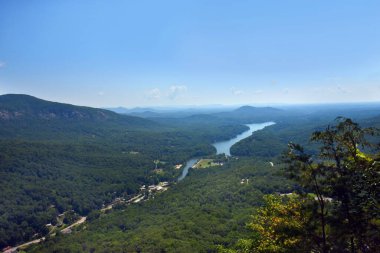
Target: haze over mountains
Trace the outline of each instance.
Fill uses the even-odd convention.
[[[27,95],[10,94],[0,96],[0,170],[2,181],[1,199],[7,200],[0,204],[0,246],[14,245],[33,239],[35,235],[55,238],[36,248],[34,252],[50,252],[52,247],[59,251],[68,246],[74,251],[89,242],[93,248],[106,250],[108,241],[116,242],[123,241],[128,249],[140,248],[149,251],[158,248],[188,252],[194,247],[199,251],[214,249],[219,244],[230,244],[245,234],[244,225],[248,218],[252,206],[260,205],[262,195],[266,193],[291,191],[295,187],[278,174],[277,168],[268,167],[268,161],[275,161],[285,149],[289,141],[304,143],[308,149],[315,149],[314,145],[309,145],[308,138],[311,133],[333,122],[337,116],[351,117],[368,126],[380,126],[380,106],[373,104],[332,106],[326,105],[284,107],[280,108],[244,106],[223,111],[197,108],[182,110],[145,112],[144,110],[131,112],[134,116],[112,112],[108,110],[46,101]],[[140,194],[141,185],[153,185],[167,180],[174,187],[165,193],[136,206],[120,207],[121,211],[115,210],[109,215],[98,210],[120,198],[130,199]],[[216,141],[227,140],[246,130],[245,123],[259,123],[274,120],[277,125],[270,126],[235,144],[230,153],[240,159],[225,160],[225,156],[215,156],[215,149],[211,144]],[[194,157],[205,157],[222,161],[226,165],[201,171],[191,170],[187,178],[176,185],[176,179],[181,173],[177,166]],[[81,237],[53,237],[54,233],[80,216],[88,216],[89,233],[75,232]],[[57,217],[73,209],[73,218],[67,218],[63,225]],[[243,189],[239,183],[241,179],[249,178],[254,183]],[[180,227],[194,224],[186,237],[180,236],[185,231]],[[155,240],[151,243],[144,239],[148,233]],[[112,228],[110,233],[100,232],[107,227]],[[165,234],[168,227],[176,233]],[[104,239],[92,241],[91,237],[101,237]],[[112,248],[117,251],[120,247],[115,244]],[[47,229],[46,224],[52,224],[52,229]],[[171,246],[170,241],[175,241],[177,246]],[[123,240],[117,237],[121,230]],[[202,230],[202,238],[197,237]]]
[[[73,0],[55,1],[37,0],[33,1],[0,1],[0,252],[5,253],[80,253],[120,252],[177,253],[380,253],[380,64],[380,1],[330,0],[306,1],[253,0],[245,1],[164,0],[130,1],[83,1]]]
[[[120,109],[102,109],[51,102],[40,99],[27,95],[8,94],[10,95],[0,95],[0,120],[46,120],[50,122],[65,120],[75,122],[88,121],[109,123],[116,122],[133,126],[148,126],[150,122],[139,118],[185,118],[194,120],[198,117],[205,118],[215,118],[227,120],[235,120],[239,119],[243,121],[262,120],[268,120],[268,114],[272,117],[279,117],[284,113],[283,110],[270,107],[261,107],[243,106],[235,109],[227,107],[215,108],[202,108],[174,109],[159,110],[150,108]]]
[[[94,108],[81,106],[75,106],[73,105],[47,101],[32,96],[19,94],[0,95],[0,118],[3,120],[28,119],[62,120],[77,120],[100,121],[129,119],[131,121],[136,118],[128,116],[122,116],[108,110]]]
[[[105,109],[95,108],[47,101],[28,95],[16,94],[0,95],[0,120],[4,121],[4,124],[11,124],[17,120],[21,122],[27,120],[31,123],[35,124],[39,124],[44,121],[50,124],[59,124],[63,122],[70,122],[73,127],[76,124],[99,123],[106,126],[122,126],[134,128],[153,128],[152,119],[156,124],[162,124],[170,127],[171,124],[182,124],[186,123],[191,124],[200,123],[204,121],[224,123],[237,123],[242,124],[275,120],[280,121],[285,120],[290,117],[302,118],[317,117],[317,115],[333,117],[337,115],[342,116],[349,116],[360,119],[367,118],[378,115],[380,104],[373,103],[303,105],[282,106],[277,108],[273,107],[258,107],[250,106],[230,107],[180,108],[140,108],[126,109],[122,107],[118,109],[113,108]]]

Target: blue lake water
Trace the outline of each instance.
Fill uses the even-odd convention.
[[[250,129],[246,131],[229,140],[225,141],[217,142],[212,144],[216,149],[217,150],[217,154],[223,154],[223,153],[228,156],[230,156],[230,150],[231,146],[244,139],[252,135],[253,132],[264,129],[266,127],[275,124],[274,122],[266,122],[264,123],[246,124],[249,128]]]
[[[217,150],[217,154],[225,154],[230,157],[230,150],[231,146],[240,141],[252,135],[253,132],[264,129],[266,127],[275,124],[274,122],[267,122],[263,123],[246,124],[249,128],[250,129],[246,131],[229,140],[225,141],[217,142],[212,144],[216,149]],[[182,172],[181,176],[177,180],[180,181],[186,177],[190,168],[200,159],[196,158],[193,158],[189,160],[188,160],[182,171]]]

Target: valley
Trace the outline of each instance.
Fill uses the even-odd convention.
[[[168,114],[153,118],[137,118],[105,111],[99,114],[92,108],[78,108],[74,106],[58,105],[33,98],[20,96],[18,106],[12,105],[12,100],[0,96],[0,111],[16,116],[2,118],[0,146],[2,198],[4,202],[0,206],[0,235],[2,248],[20,244],[28,252],[82,252],[113,251],[162,252],[217,252],[219,247],[232,247],[240,238],[250,236],[246,225],[253,210],[263,204],[263,195],[287,193],[300,189],[297,183],[284,177],[281,156],[290,141],[301,143],[313,153],[319,148],[308,141],[310,134],[332,123],[337,115],[351,117],[366,125],[379,127],[378,111],[369,109],[367,114],[344,109],[327,114],[323,109],[308,113],[285,109],[271,109],[265,114],[262,109],[243,107],[231,111],[189,116],[168,118]],[[57,224],[56,216],[72,209],[75,215],[63,224]],[[55,231],[47,229],[46,224],[51,224]],[[51,114],[54,109],[54,117],[45,117]],[[80,114],[71,112],[81,110]]]
[[[380,253],[380,1],[280,1],[276,0],[228,1],[151,1],[77,1],[20,0],[16,1],[0,1],[0,253]]]

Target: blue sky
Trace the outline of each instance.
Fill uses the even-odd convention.
[[[179,1],[73,0],[32,0],[0,0],[0,94],[11,93],[23,93],[54,101],[101,107],[110,106],[147,106],[229,104],[317,103],[380,101],[380,1],[336,0],[267,0],[257,1],[251,0]]]

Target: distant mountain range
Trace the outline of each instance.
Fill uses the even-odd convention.
[[[107,110],[73,105],[53,102],[47,101],[28,95],[9,94],[0,96],[0,120],[31,119],[36,119],[53,120],[57,119],[78,120],[107,120],[120,118],[120,115]]]
[[[94,133],[105,132],[106,130],[117,129],[121,130],[126,128],[131,129],[151,128],[155,126],[152,121],[138,117],[119,114],[108,110],[60,103],[47,101],[29,95],[11,94],[0,96],[0,136],[32,136],[39,133],[42,136],[52,136],[55,132],[56,134],[69,133],[73,134],[80,133]]]
[[[59,120],[82,121],[117,121],[121,123],[134,122],[147,123],[147,120],[132,116],[123,115],[104,109],[95,108],[83,106],[79,106],[43,100],[29,95],[17,94],[0,95],[0,120],[34,119],[35,120]]]
[[[28,136],[32,138],[50,138],[58,134],[63,137],[72,136],[81,136],[102,135],[111,131],[117,131],[149,129],[180,127],[193,127],[205,125],[234,125],[277,120],[283,118],[286,112],[282,110],[270,107],[261,107],[243,106],[236,109],[232,109],[227,107],[211,108],[177,108],[179,111],[159,111],[153,108],[137,108],[128,110],[120,107],[118,112],[130,112],[127,114],[121,114],[109,110],[47,101],[29,95],[9,94],[0,96],[0,137]],[[227,111],[220,111],[223,109]]]
[[[136,113],[151,112],[156,112],[156,109],[150,108],[138,107],[132,108],[118,107],[115,107],[111,108],[102,108],[104,109],[115,112],[121,114],[129,114]]]
[[[151,112],[155,113],[164,114],[174,114],[180,112],[188,114],[208,113],[212,113],[226,111],[230,111],[237,108],[237,106],[210,105],[205,106],[191,106],[169,107],[160,106],[156,107],[136,107],[132,108],[118,107],[109,107],[103,108],[117,113],[126,114],[135,114]]]
[[[129,109],[121,107],[113,108],[106,108],[118,113],[136,116],[138,117],[155,119],[154,118],[189,118],[195,119],[199,117],[204,119],[206,114],[209,117],[229,119],[240,119],[244,121],[249,120],[255,119],[260,120],[264,120],[282,115],[284,111],[276,108],[270,107],[263,107],[244,106],[236,108],[232,107],[227,107],[193,108],[170,108],[172,109],[140,108],[140,107]]]
[[[259,107],[247,106],[243,106],[229,112],[223,112],[212,114],[217,117],[236,121],[242,123],[251,123],[276,120],[284,117],[287,112],[283,110],[271,107]]]
[[[152,125],[150,120],[162,118],[166,120],[170,118],[187,121],[203,121],[207,119],[211,120],[236,121],[240,123],[249,123],[269,120],[273,120],[284,115],[284,110],[271,107],[261,107],[243,106],[236,109],[231,109],[230,107],[208,108],[184,108],[170,109],[141,108],[127,109],[122,107],[105,109],[86,107],[47,101],[29,95],[11,94],[0,96],[0,121],[4,121],[25,120],[41,122],[77,122],[92,122],[113,123],[131,126],[144,126]]]

